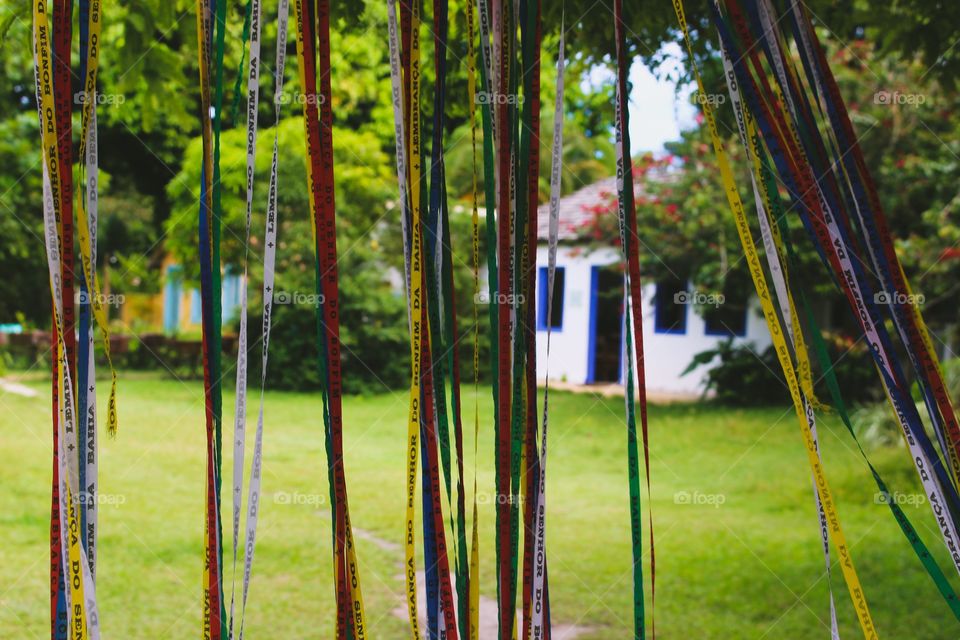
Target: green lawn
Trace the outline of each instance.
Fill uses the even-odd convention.
[[[789,407],[741,411],[702,406],[676,405],[651,409],[653,495],[657,558],[656,624],[661,638],[828,638],[829,611],[810,477],[795,418]],[[120,383],[120,435],[101,444],[101,524],[98,590],[104,638],[188,638],[200,633],[204,439],[201,384],[127,374]],[[631,567],[627,502],[625,432],[622,400],[556,393],[553,397],[548,489],[548,548],[554,621],[590,627],[581,639],[617,639],[630,637]],[[333,624],[329,524],[320,399],[315,395],[270,393],[267,399],[262,512],[246,627],[248,638],[326,637]],[[45,637],[48,621],[47,542],[50,482],[49,384],[37,378],[28,384],[42,393],[38,398],[0,394],[0,638]],[[358,542],[370,638],[407,638],[406,623],[391,612],[403,603],[401,582],[406,393],[401,392],[345,401],[345,446],[352,515]],[[960,636],[960,629],[897,528],[886,507],[875,503],[875,486],[837,421],[821,425],[822,450],[846,532],[881,638],[943,638]],[[888,449],[872,453],[892,489],[913,495],[920,491],[904,449]],[[490,393],[481,393],[480,492],[488,499],[493,485]],[[482,593],[494,598],[493,504],[486,498],[481,511]],[[952,573],[926,504],[905,507],[948,575]],[[833,582],[844,638],[860,636],[842,579],[836,569]],[[225,487],[230,486],[230,433],[225,434]],[[230,538],[230,489],[224,495],[225,537]],[[233,394],[223,399],[232,426]],[[249,408],[253,431],[257,406]]]

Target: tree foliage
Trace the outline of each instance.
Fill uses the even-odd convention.
[[[956,345],[956,302],[960,289],[960,194],[956,186],[960,180],[960,116],[956,109],[960,93],[931,73],[920,57],[903,62],[882,53],[882,49],[861,39],[844,45],[828,38],[830,61],[847,104],[869,168],[873,174],[895,239],[897,252],[915,292],[922,296],[921,308],[941,348]],[[671,276],[691,280],[696,288],[705,293],[729,293],[732,287],[743,295],[752,289],[705,126],[698,125],[667,146],[671,154],[665,157],[643,156],[633,162],[637,189],[637,209],[643,271],[653,280]],[[781,193],[794,247],[798,249],[799,267],[796,271],[820,311],[825,325],[839,332],[837,345],[843,353],[857,333],[841,294],[825,270],[785,193]],[[585,241],[600,245],[618,242],[615,193],[598,205],[582,231]],[[742,201],[749,210],[754,207],[747,164],[735,132],[727,125],[725,145],[733,164]],[[754,237],[759,238],[755,214],[751,213]],[[728,123],[732,121],[730,104],[724,103]]]
[[[960,50],[954,45],[960,38],[960,3],[937,0],[808,0],[803,3],[816,24],[834,40],[842,44],[860,39],[868,40],[878,47],[880,56],[911,61],[916,59],[942,82],[952,86],[960,76]],[[613,3],[608,1],[568,0],[562,3],[544,3],[545,30],[556,33],[564,13],[569,40],[581,55],[594,62],[607,61],[614,56],[613,19]],[[624,2],[623,10],[628,52],[654,67],[672,52],[664,52],[664,44],[678,42],[679,32],[671,0],[659,2]],[[720,67],[716,57],[717,33],[710,23],[709,0],[685,0],[684,5],[696,54],[700,60]],[[787,10],[789,0],[773,0],[778,17]]]
[[[960,68],[960,4],[933,0],[904,0],[882,3],[865,0],[809,0],[808,5],[817,24],[839,53],[832,59],[893,220],[906,270],[927,299],[926,314],[939,323],[949,322],[956,292],[957,192],[957,95],[952,86]],[[102,150],[100,261],[109,260],[117,288],[156,291],[159,257],[169,251],[189,267],[194,267],[199,123],[195,5],[187,0],[147,0],[105,6],[99,92],[114,99],[98,109]],[[384,2],[336,3],[333,15],[333,91],[341,265],[345,293],[391,290],[383,277],[400,257],[396,211],[386,208],[397,192],[392,160],[393,132]],[[47,325],[49,313],[40,229],[40,168],[34,98],[29,6],[8,2],[0,7],[0,227],[4,232],[0,264],[7,277],[0,292],[0,320]],[[584,83],[597,64],[611,65],[613,19],[611,2],[544,3],[544,40],[540,198],[546,197],[552,123],[553,55],[564,12],[568,49],[563,186],[566,193],[612,172],[612,85]],[[649,186],[638,207],[642,235],[652,251],[643,251],[645,271],[654,274],[666,267],[688,273],[700,287],[714,291],[725,286],[725,273],[739,274],[737,240],[728,219],[703,131],[692,130],[670,148],[679,177],[672,183]],[[270,98],[278,81],[290,100],[281,129],[281,251],[277,263],[285,287],[313,290],[301,122],[293,116],[297,91],[295,47],[291,31],[286,76],[277,80],[272,69],[276,35],[275,2],[264,6],[257,203],[253,227],[254,242],[262,231],[273,114]],[[241,57],[240,37],[245,2],[233,0],[228,4],[224,152],[224,259],[239,265],[243,214],[243,110],[233,111],[232,86]],[[452,200],[469,200],[472,168],[466,89],[464,0],[451,0],[448,106],[445,122],[448,184]],[[679,41],[671,2],[625,4],[629,53],[655,67],[668,56],[685,56],[681,48],[664,46]],[[705,0],[691,0],[685,4],[697,55],[711,90],[724,92]],[[391,301],[390,293],[379,299],[382,308],[358,306],[358,322],[387,335],[403,328],[402,300]],[[922,105],[877,105],[871,99],[878,88],[928,95]],[[423,106],[432,105],[433,69],[429,20],[424,28]],[[455,251],[469,248],[469,216],[454,216]],[[468,271],[456,275],[463,291],[470,290]],[[259,245],[252,244],[251,265],[259,264]],[[425,118],[424,140],[430,141],[432,118]],[[732,123],[729,110],[723,110],[721,122]],[[258,266],[253,266],[253,284],[259,283]],[[741,189],[749,184],[741,167]],[[357,344],[373,337],[356,335]]]

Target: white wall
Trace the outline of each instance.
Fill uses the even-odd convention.
[[[715,348],[719,343],[725,341],[727,337],[706,335],[704,318],[691,306],[687,306],[686,334],[655,333],[653,308],[655,285],[651,283],[644,286],[643,314],[644,352],[647,388],[651,393],[680,394],[694,394],[702,392],[707,367],[699,367],[685,376],[680,375],[689,365],[695,354]],[[747,313],[745,337],[733,339],[735,344],[747,343],[759,354],[772,343],[756,297],[751,297],[750,307]]]
[[[590,319],[591,267],[608,265],[617,261],[620,253],[610,247],[586,253],[583,249],[559,247],[557,254],[557,267],[565,267],[564,306],[561,330],[553,329],[551,333],[551,349],[550,372],[551,379],[580,384],[587,380]],[[546,329],[537,329],[537,379],[544,380],[546,373]],[[547,266],[548,255],[546,246],[538,246],[537,268]]]
[[[561,330],[552,330],[550,368],[551,379],[583,384],[587,380],[592,267],[608,265],[620,261],[619,250],[608,248],[587,252],[580,248],[559,247],[556,266],[565,268],[564,310]],[[686,332],[682,334],[655,333],[654,328],[654,302],[655,284],[646,281],[643,291],[643,331],[647,389],[653,394],[699,394],[706,369],[701,367],[685,376],[681,376],[695,354],[713,348],[726,338],[706,335],[704,320],[692,306],[686,307]],[[748,312],[745,338],[735,338],[736,343],[748,342],[759,353],[770,345],[771,341],[755,297]],[[538,379],[543,380],[546,373],[546,330],[538,329],[537,356]],[[538,266],[547,266],[547,247],[539,246],[537,260]]]

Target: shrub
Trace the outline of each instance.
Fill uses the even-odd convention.
[[[696,354],[682,376],[701,366],[709,366],[704,383],[704,394],[713,396],[718,403],[739,406],[773,404],[790,401],[785,381],[775,353],[772,347],[759,354],[747,345],[734,345],[732,340],[727,340],[718,344],[716,348]]]
[[[409,350],[403,297],[386,290],[379,291],[350,277],[350,286],[341,281],[341,357],[344,393],[380,392],[403,386],[409,375]],[[317,324],[313,306],[301,304],[276,304],[273,311],[267,379],[267,388],[287,390],[315,390],[320,388],[321,382],[318,359]],[[248,318],[250,381],[260,380],[261,344],[259,339],[262,323],[260,310],[256,309]]]

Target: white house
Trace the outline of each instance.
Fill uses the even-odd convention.
[[[617,189],[612,177],[586,187],[561,199],[559,205],[559,245],[557,254],[553,317],[548,318],[546,309],[549,205],[541,206],[539,212],[537,294],[537,375],[542,381],[546,373],[546,333],[548,324],[552,325],[550,379],[576,384],[622,383],[622,308],[623,288],[620,249],[616,247],[586,248],[579,240],[579,231],[592,215],[589,208],[606,201]],[[671,396],[689,396],[701,393],[706,370],[701,367],[681,377],[695,354],[715,348],[721,341],[733,338],[734,343],[748,343],[759,354],[772,343],[755,296],[746,301],[719,300],[697,295],[687,283],[674,280],[663,282],[644,281],[642,302],[644,354],[647,388],[652,395]]]

